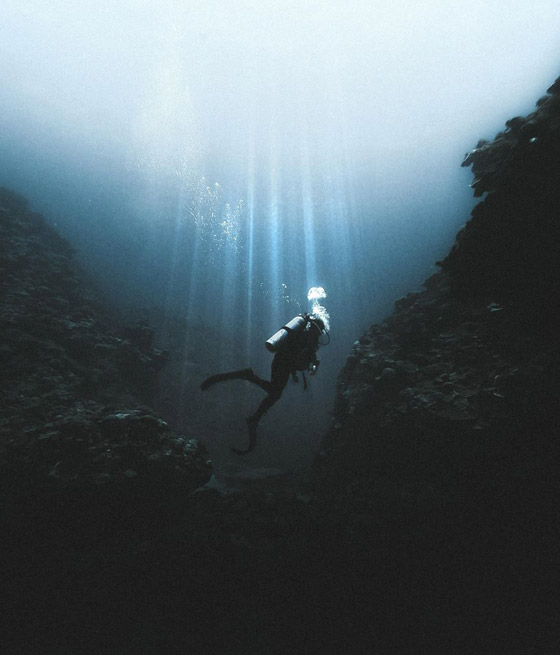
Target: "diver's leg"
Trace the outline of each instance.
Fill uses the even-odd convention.
[[[270,381],[261,378],[252,372],[252,375],[246,379],[254,384],[255,384],[265,391],[268,394],[272,393],[273,389]]]
[[[260,419],[268,410],[271,406],[279,400],[286,386],[289,379],[290,371],[287,362],[279,358],[275,357],[272,364],[271,373],[271,381],[267,383],[267,386],[261,387],[268,391],[268,396],[262,401],[254,414],[247,419],[248,424],[256,424]]]
[[[256,445],[258,423],[262,417],[270,408],[274,404],[279,400],[288,381],[290,373],[287,363],[280,359],[275,358],[272,365],[271,380],[268,384],[269,394],[260,404],[255,413],[246,419],[248,427],[249,437],[249,447],[245,450],[241,450],[232,448],[232,452],[239,455],[244,455],[252,451]]]

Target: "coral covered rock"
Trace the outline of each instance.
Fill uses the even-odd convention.
[[[173,493],[184,497],[209,479],[210,463],[205,449],[196,439],[176,434],[143,403],[151,397],[165,354],[152,347],[152,334],[147,326],[135,326],[120,336],[112,329],[91,292],[85,290],[83,277],[73,259],[71,248],[39,215],[29,210],[25,201],[9,191],[0,190],[0,377],[2,384],[0,403],[0,468],[4,503],[9,506],[15,497],[35,502],[39,494],[69,494],[96,494],[95,490],[104,487],[99,500],[125,492],[139,498],[149,493],[154,504]]]
[[[487,195],[473,210],[471,218],[457,237],[457,241],[440,266],[449,274],[454,291],[464,297],[492,297],[499,301],[509,299],[517,300],[520,311],[526,311],[531,322],[549,322],[558,315],[560,307],[560,172],[560,95],[557,81],[537,104],[536,110],[527,117],[516,117],[506,123],[506,129],[491,142],[482,141],[465,158],[462,166],[472,166],[474,177],[473,188],[477,197]]]

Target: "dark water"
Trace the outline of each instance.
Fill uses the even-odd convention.
[[[204,402],[196,395],[197,382],[216,370],[251,366],[264,377],[271,362],[263,341],[295,314],[308,310],[307,289],[318,284],[326,289],[325,305],[330,314],[332,343],[319,353],[321,368],[308,393],[292,386],[261,424],[261,449],[255,463],[295,467],[309,462],[327,425],[337,374],[355,339],[372,322],[384,319],[398,296],[415,289],[435,270],[434,262],[445,255],[472,205],[469,173],[459,167],[464,154],[482,137],[492,137],[513,114],[530,112],[530,103],[556,77],[558,58],[556,4],[544,0],[511,12],[501,12],[503,2],[477,3],[451,11],[443,1],[402,13],[385,4],[307,3],[305,9],[290,3],[281,11],[266,3],[185,3],[113,3],[110,11],[88,1],[75,7],[62,2],[7,3],[0,28],[0,184],[18,190],[70,240],[80,260],[117,306],[141,308],[158,320],[160,338],[165,340],[171,320],[180,319],[210,335],[209,351],[196,354],[185,390],[185,403],[192,416],[191,427],[212,445],[214,458],[225,462],[231,440],[245,440],[243,417],[261,400],[258,391],[229,387]]]

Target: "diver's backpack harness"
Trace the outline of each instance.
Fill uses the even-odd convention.
[[[321,332],[328,334],[325,329],[320,327],[310,314],[300,314],[291,319],[288,323],[283,326],[265,342],[266,348],[271,352],[276,353],[283,349],[290,340],[295,336],[303,333],[311,324]],[[305,357],[305,365],[301,360],[295,370],[302,372],[304,390],[307,390],[308,386],[305,374],[305,370],[310,370],[312,376],[316,371],[319,363],[318,360]],[[302,355],[306,349],[302,348]],[[306,354],[310,354],[308,348]],[[293,379],[297,382],[297,376]]]

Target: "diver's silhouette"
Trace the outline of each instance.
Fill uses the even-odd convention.
[[[256,445],[256,432],[258,422],[273,404],[279,400],[291,375],[295,383],[298,381],[297,373],[302,372],[304,383],[304,389],[308,388],[305,374],[306,370],[313,376],[316,372],[320,361],[315,357],[319,346],[319,339],[322,334],[328,335],[324,321],[320,318],[312,314],[305,314],[296,316],[271,337],[265,344],[270,351],[275,353],[271,368],[271,377],[270,381],[261,378],[255,374],[251,368],[214,375],[206,379],[200,386],[203,391],[216,383],[233,379],[242,379],[254,383],[265,391],[268,395],[260,404],[255,413],[246,419],[249,435],[249,445],[247,449],[243,450],[231,448],[235,454],[244,455],[252,451]]]

